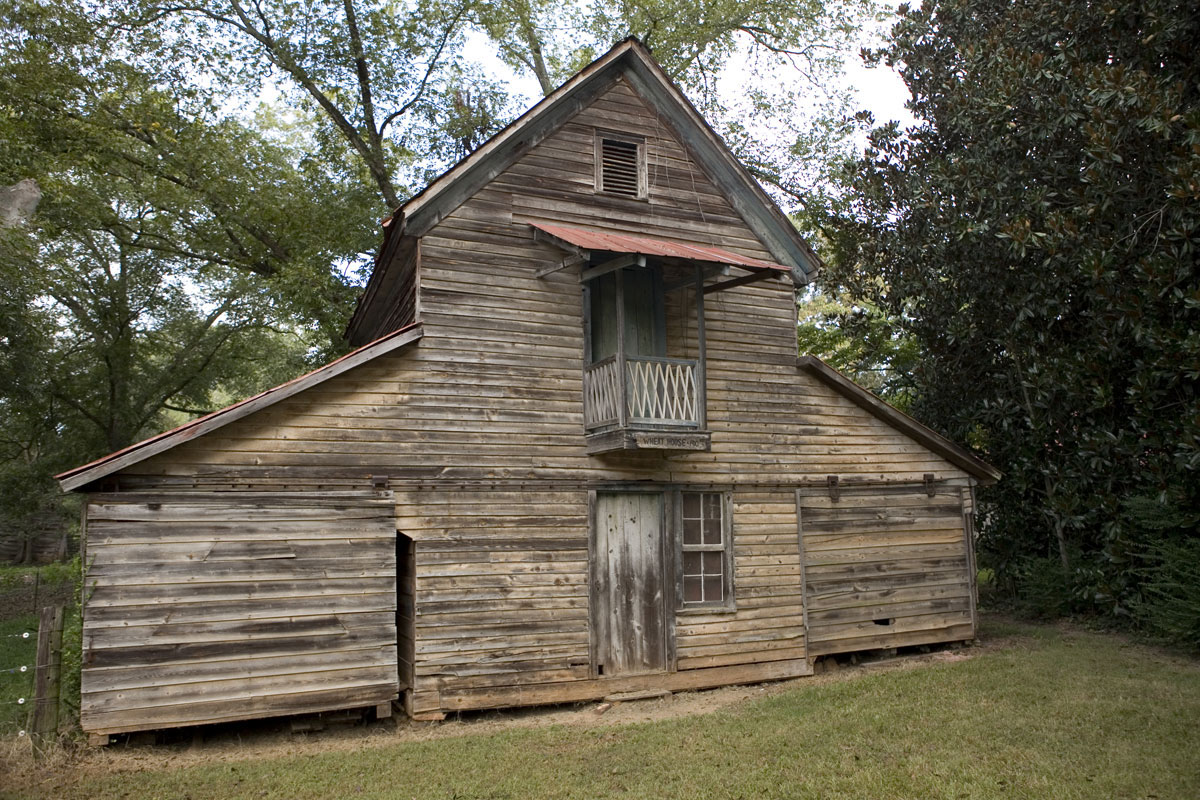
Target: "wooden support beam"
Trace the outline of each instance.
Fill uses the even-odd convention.
[[[720,265],[704,264],[697,261],[696,266],[702,270],[702,274],[701,281],[718,275],[723,276],[728,275],[731,268],[727,265]],[[689,275],[676,281],[664,285],[664,293],[668,293],[683,288],[693,287],[696,282],[694,276]]]
[[[754,272],[735,278],[705,287],[704,294],[709,294],[768,279],[777,276],[773,271],[764,269],[764,270]]]
[[[581,281],[587,281],[629,266],[646,267],[646,256],[639,254],[626,254],[615,258],[609,261],[583,271],[580,276]]]
[[[559,264],[549,267],[543,268],[535,272],[535,278],[543,278],[549,275],[562,270],[567,269],[577,264],[584,263],[590,258],[590,254],[586,251],[581,251],[563,258]]]

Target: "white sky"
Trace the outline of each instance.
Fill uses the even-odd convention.
[[[876,126],[892,120],[898,120],[904,128],[915,120],[904,105],[910,98],[907,88],[895,70],[882,66],[867,69],[856,52],[847,55],[845,62],[845,81],[854,91],[857,107],[873,112]],[[468,38],[465,55],[480,64],[491,74],[502,78],[524,101],[521,111],[537,102],[541,96],[537,80],[530,75],[517,76],[496,55],[495,48],[485,36],[474,32]],[[735,59],[726,69],[721,84],[723,90],[736,91],[740,83],[736,76],[744,69]],[[780,66],[775,76],[781,85],[788,82],[794,83],[795,73],[785,66]],[[864,37],[870,44],[871,33],[865,32]]]

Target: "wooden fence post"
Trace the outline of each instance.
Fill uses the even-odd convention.
[[[40,755],[56,737],[58,724],[62,634],[63,630],[63,606],[47,606],[40,609],[36,659],[35,664],[34,699],[30,719],[31,738],[36,753]]]

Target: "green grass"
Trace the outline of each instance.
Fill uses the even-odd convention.
[[[170,798],[655,798],[1090,798],[1200,798],[1200,665],[1104,635],[1049,627],[992,623],[984,635],[1003,642],[968,660],[937,663],[903,671],[847,673],[836,682],[812,683],[722,712],[665,721],[599,728],[552,727],[372,745],[354,752],[331,752],[173,769],[166,763],[170,750],[161,747],[162,766],[139,759],[137,771],[99,772],[64,767],[34,792],[6,796]]]
[[[28,566],[6,565],[0,566],[0,590],[9,590],[25,585],[36,576],[44,587],[49,588],[70,584],[79,570],[79,562],[77,558],[72,560],[36,566]]]

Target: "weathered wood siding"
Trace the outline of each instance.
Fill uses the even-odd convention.
[[[935,487],[933,497],[920,485],[839,489],[836,501],[827,491],[801,490],[797,493],[800,504],[811,655],[817,655],[967,639],[974,636],[973,562],[964,514],[964,489],[957,486]]]
[[[631,483],[731,491],[736,602],[733,610],[679,614],[675,619],[676,672],[655,685],[680,688],[803,674],[808,670],[795,488],[823,485],[827,474],[839,474],[844,485],[917,481],[932,472],[941,486],[968,482],[967,474],[796,368],[794,290],[777,280],[706,295],[708,421],[712,451],[682,455],[587,456],[583,428],[583,309],[578,266],[536,279],[535,272],[561,262],[562,251],[535,242],[525,220],[556,222],[713,244],[757,258],[771,258],[658,117],[622,82],[440,222],[419,245],[419,308],[425,336],[417,342],[125,471],[121,486],[160,490],[363,488],[373,475],[387,475],[396,493],[396,527],[414,541],[413,681],[411,707],[414,713],[584,699],[651,680],[599,678],[590,671],[588,492]],[[593,191],[593,127],[645,135],[649,167],[648,200],[597,196]],[[666,330],[670,355],[696,356],[695,303],[691,288],[670,295]]]
[[[81,715],[84,731],[108,733],[381,704],[397,697],[395,540],[391,495],[366,493],[290,496],[230,493],[223,495],[95,495],[88,502]]]
[[[794,492],[776,489],[733,491],[733,537],[735,609],[731,612],[694,610],[679,613],[676,623],[678,669],[685,670],[801,659],[806,657],[800,577],[800,563],[796,534]]]
[[[358,347],[414,322],[417,316],[417,288],[419,281],[419,249],[412,237],[401,237],[389,268],[381,273],[382,277],[373,281],[359,302],[364,306],[368,305],[379,311],[366,317],[348,333],[352,346]]]
[[[484,689],[497,692],[533,685],[551,685],[589,678],[587,491],[492,490],[471,491],[439,490],[397,491],[397,527],[416,540],[415,681],[411,707],[416,714],[451,707],[471,707],[472,692]]]
[[[591,619],[596,666],[599,673],[611,676],[663,671],[669,668],[669,614],[674,612],[674,587],[665,584],[671,575],[666,548],[670,538],[666,532],[665,497],[660,492],[598,492],[595,497],[593,511]]]

